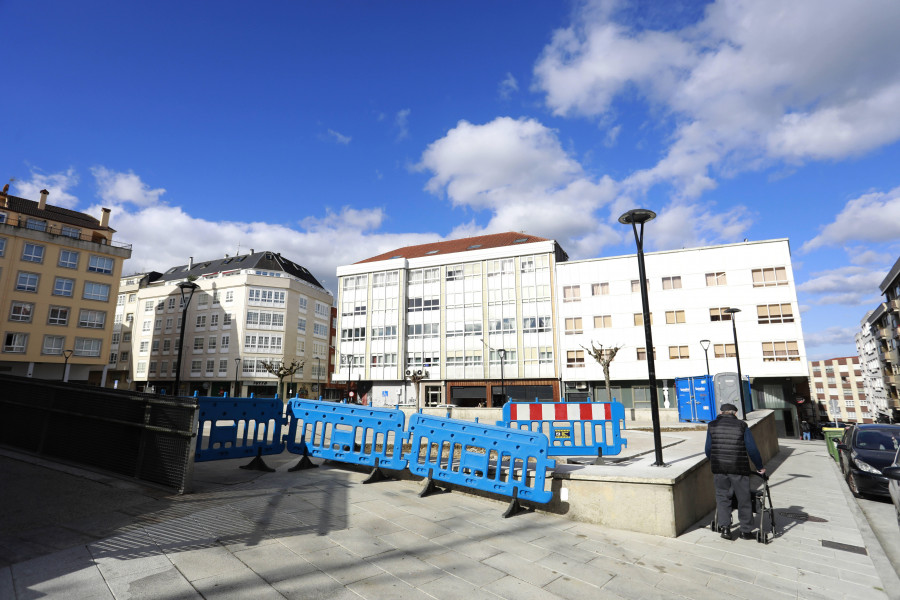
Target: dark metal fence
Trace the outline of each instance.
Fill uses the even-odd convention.
[[[42,456],[101,469],[173,489],[180,493],[189,491],[193,471],[195,424],[197,416],[197,403],[195,398],[175,398],[76,384],[0,375],[0,444]]]

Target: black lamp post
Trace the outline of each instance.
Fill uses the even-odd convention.
[[[703,349],[705,354],[706,364],[707,375],[709,378],[710,374],[708,359],[708,349],[710,345],[710,340],[704,339],[705,340],[700,340],[700,344]]]
[[[723,312],[730,314],[732,322],[737,366],[739,392],[741,404],[741,413],[743,414],[746,405],[745,402],[742,377],[740,363],[738,342],[736,330],[735,317],[736,313],[741,312],[741,309],[735,308],[727,308]]]
[[[348,370],[347,387],[347,395],[348,403],[350,400],[350,383],[351,375],[352,355],[350,354],[346,354]]]
[[[190,281],[186,281],[178,284],[177,286],[180,290],[182,302],[182,315],[181,328],[179,342],[179,348],[176,367],[176,373],[174,395],[178,396],[179,394],[183,348],[185,331],[187,327],[187,321],[186,317],[189,304],[195,291],[200,286]]]
[[[322,397],[321,380],[321,369],[320,364],[321,358],[316,355],[317,367],[317,389],[318,397],[320,398]]]
[[[643,240],[644,224],[655,218],[657,213],[646,209],[633,209],[621,215],[618,220],[620,223],[632,226],[636,242],[644,327],[650,391],[651,411],[656,461],[653,466],[666,466],[663,461],[656,376],[650,320],[649,304],[643,250]]]
[[[240,368],[241,360],[240,355],[234,359],[235,361],[235,377],[234,384],[233,397],[237,397],[239,392],[238,387],[239,383],[238,382],[238,377]]]
[[[501,406],[506,403],[505,386],[504,365],[505,361],[506,349],[501,349],[497,351],[500,359],[501,373],[501,396],[502,394]]]
[[[61,380],[66,382],[68,378],[67,366],[69,358],[73,355],[74,350],[70,349],[63,350],[64,360],[64,369],[63,374]]]

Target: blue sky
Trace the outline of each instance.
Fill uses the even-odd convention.
[[[0,166],[14,194],[37,200],[40,188],[50,189],[50,202],[99,215],[99,206],[110,206],[118,238],[135,246],[125,271],[138,272],[252,249],[276,250],[307,267],[335,292],[335,268],[401,246],[513,229],[558,240],[573,259],[634,253],[634,237],[615,220],[626,209],[645,206],[660,214],[646,229],[647,250],[789,237],[808,354],[813,359],[856,354],[853,337],[865,312],[879,302],[878,286],[900,250],[900,3],[874,0],[768,0],[700,2],[397,1],[393,2],[157,2],[1,0],[3,31]]]

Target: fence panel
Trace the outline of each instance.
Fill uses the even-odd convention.
[[[553,403],[508,403],[503,406],[503,420],[496,422],[498,426],[543,433],[549,439],[549,455],[556,456],[617,455],[627,444],[627,440],[621,437],[621,431],[624,427],[624,407],[620,402],[604,403],[587,402],[579,403],[551,402]]]
[[[435,480],[512,497],[515,501],[519,498],[546,504],[552,499],[552,491],[545,490],[546,470],[555,468],[555,461],[548,458],[548,439],[542,434],[418,413],[410,417],[408,427],[411,449],[407,456],[409,472]],[[531,471],[532,482],[527,482]]]
[[[280,454],[284,449],[284,443],[281,437],[281,428],[284,423],[284,406],[281,399],[209,397],[198,397],[198,433],[195,452],[195,461],[199,462]]]

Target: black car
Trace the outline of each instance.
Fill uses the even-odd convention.
[[[889,497],[888,478],[883,475],[883,469],[891,465],[900,443],[900,425],[878,424],[857,424],[847,428],[841,441],[837,446],[840,456],[840,467],[854,496],[869,494]]]

